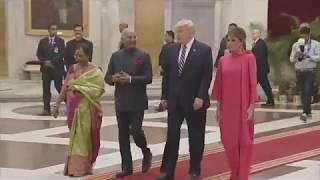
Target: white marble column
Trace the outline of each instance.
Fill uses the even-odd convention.
[[[101,64],[105,71],[106,71],[110,57],[111,57],[112,53],[118,50],[118,46],[120,38],[120,35],[118,27],[119,23],[121,22],[120,17],[120,10],[119,1],[117,0],[110,0],[108,1],[104,1],[104,7],[101,12],[102,19],[101,20],[101,40],[102,46],[101,48],[102,64]]]
[[[215,8],[215,0],[172,0],[172,27],[178,21],[185,18],[190,19],[195,23],[196,31],[196,36],[199,40],[204,42],[213,47],[215,42],[214,37],[214,32],[215,30],[214,25],[215,17],[214,19],[215,12],[214,14]]]
[[[26,36],[25,33],[24,1],[25,0],[6,0],[7,18],[7,45],[8,51],[7,49],[8,65],[8,72],[9,78],[23,78],[23,68],[25,61],[36,60],[36,51],[38,42],[41,37],[36,37]]]
[[[130,30],[134,30],[135,26],[135,0],[118,0],[119,4],[120,14],[120,22],[128,23],[129,27]]]
[[[165,24],[164,29],[165,27],[164,31],[167,30],[174,30],[173,27],[172,17],[173,7],[173,0],[165,0]]]
[[[102,58],[101,51],[102,46],[101,35],[103,33],[101,30],[101,21],[102,17],[100,11],[104,8],[102,0],[90,0],[89,3],[89,35],[87,38],[91,41],[92,41],[94,46],[93,49],[93,62],[97,64],[97,65],[101,65],[102,61],[101,63]]]
[[[248,36],[247,40],[248,48],[251,48],[251,34],[250,23],[260,24],[262,25],[264,30],[268,29],[267,28],[268,8],[268,0],[217,0],[217,3],[222,7],[220,8],[224,10],[221,12],[222,16],[222,21],[220,24],[216,24],[216,26],[220,26],[221,33],[222,32],[226,32],[227,26],[230,23],[236,23],[240,26],[244,28],[246,31]],[[220,39],[224,35],[220,33]]]

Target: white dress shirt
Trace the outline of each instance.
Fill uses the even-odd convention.
[[[195,39],[196,38],[192,38],[186,45],[186,52],[184,62],[188,56],[189,53],[191,49],[193,43]],[[179,59],[177,60],[180,60],[181,55],[183,48],[183,46],[185,45],[181,44],[179,55]]]
[[[54,36],[52,37],[49,36],[49,45],[53,45],[54,43],[55,37]]]

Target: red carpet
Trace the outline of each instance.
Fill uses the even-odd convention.
[[[254,145],[254,151],[253,166],[259,164],[269,161],[275,160],[305,152],[313,150],[320,148],[320,132],[319,127],[317,130],[291,135],[261,142]],[[226,174],[229,170],[224,151],[220,152],[215,151],[213,152],[208,152],[204,157],[202,163],[202,178],[206,178],[219,175],[223,173]],[[137,173],[130,177],[124,178],[124,180],[152,180],[159,175],[159,166],[153,168],[146,174]],[[188,166],[189,162],[187,159],[182,161],[178,162],[175,175],[175,179],[180,180],[187,179]],[[94,180],[108,179],[113,176],[108,175],[104,175],[88,178]],[[257,169],[261,171],[263,169],[269,168],[274,166],[269,166],[267,164],[262,166],[260,165]],[[274,165],[278,165],[289,163],[285,162],[281,163],[281,160],[277,160],[279,161]],[[318,155],[319,154],[310,154],[310,157]],[[300,159],[296,159],[292,158],[292,162]],[[258,141],[264,137],[256,139]],[[309,157],[303,157],[308,159]],[[267,168],[262,168],[265,166]]]

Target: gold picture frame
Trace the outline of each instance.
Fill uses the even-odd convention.
[[[56,23],[58,26],[58,33],[59,35],[68,37],[73,36],[72,28],[74,24],[82,24],[84,27],[84,35],[87,36],[89,35],[89,0],[25,0],[25,32],[27,35],[40,36],[47,35],[48,33],[47,26],[51,23]],[[80,10],[80,14],[76,14],[78,13],[79,8]]]

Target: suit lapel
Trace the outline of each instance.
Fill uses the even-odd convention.
[[[255,44],[254,48],[255,47],[259,47],[261,43],[261,39],[259,39]]]

